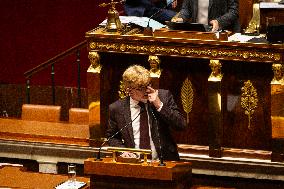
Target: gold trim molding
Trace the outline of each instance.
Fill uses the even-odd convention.
[[[212,49],[212,47],[199,47],[195,48],[177,47],[164,46],[154,45],[147,45],[127,44],[121,43],[117,44],[105,42],[90,42],[89,44],[90,50],[95,51],[109,51],[124,52],[128,52],[146,54],[160,54],[180,56],[187,56],[198,57],[203,56],[207,58],[216,59],[231,59],[248,61],[249,60],[255,61],[268,62],[281,61],[281,53],[270,53],[266,52],[248,51],[244,50],[222,49],[220,50],[216,49]]]

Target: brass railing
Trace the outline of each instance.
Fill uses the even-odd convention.
[[[51,66],[51,75],[52,95],[52,101],[54,105],[55,103],[55,78],[54,65],[65,58],[75,53],[77,57],[76,62],[78,67],[77,70],[78,76],[77,80],[78,94],[78,106],[81,107],[81,86],[80,71],[81,73],[80,66],[80,59],[81,49],[85,48],[87,44],[86,40],[83,41],[74,46],[57,55],[33,68],[24,73],[24,75],[26,79],[26,103],[30,104],[30,83],[32,76],[42,71]]]

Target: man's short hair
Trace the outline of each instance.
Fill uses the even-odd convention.
[[[127,88],[136,88],[148,86],[150,83],[151,79],[149,70],[148,70],[142,66],[138,65],[132,65],[125,70],[122,77],[123,77],[123,83],[126,89]]]

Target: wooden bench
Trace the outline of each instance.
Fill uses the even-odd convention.
[[[41,142],[61,144],[66,144],[88,146],[89,144],[89,126],[82,124],[73,124],[66,122],[49,122],[35,121],[16,119],[10,119],[0,118],[0,139],[13,140],[25,141],[34,142]]]

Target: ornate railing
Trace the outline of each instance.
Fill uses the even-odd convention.
[[[31,69],[24,73],[24,75],[26,79],[26,103],[30,103],[30,84],[32,77],[33,76],[51,66],[51,75],[52,95],[52,101],[54,105],[55,103],[55,98],[56,100],[55,93],[55,76],[54,67],[56,63],[58,63],[65,58],[75,53],[76,55],[77,71],[78,77],[77,75],[77,80],[78,94],[77,92],[78,98],[78,106],[81,107],[81,84],[80,71],[81,73],[80,64],[81,60],[80,59],[81,50],[86,47],[87,43],[87,41],[86,40],[68,49],[61,53],[46,61]]]

